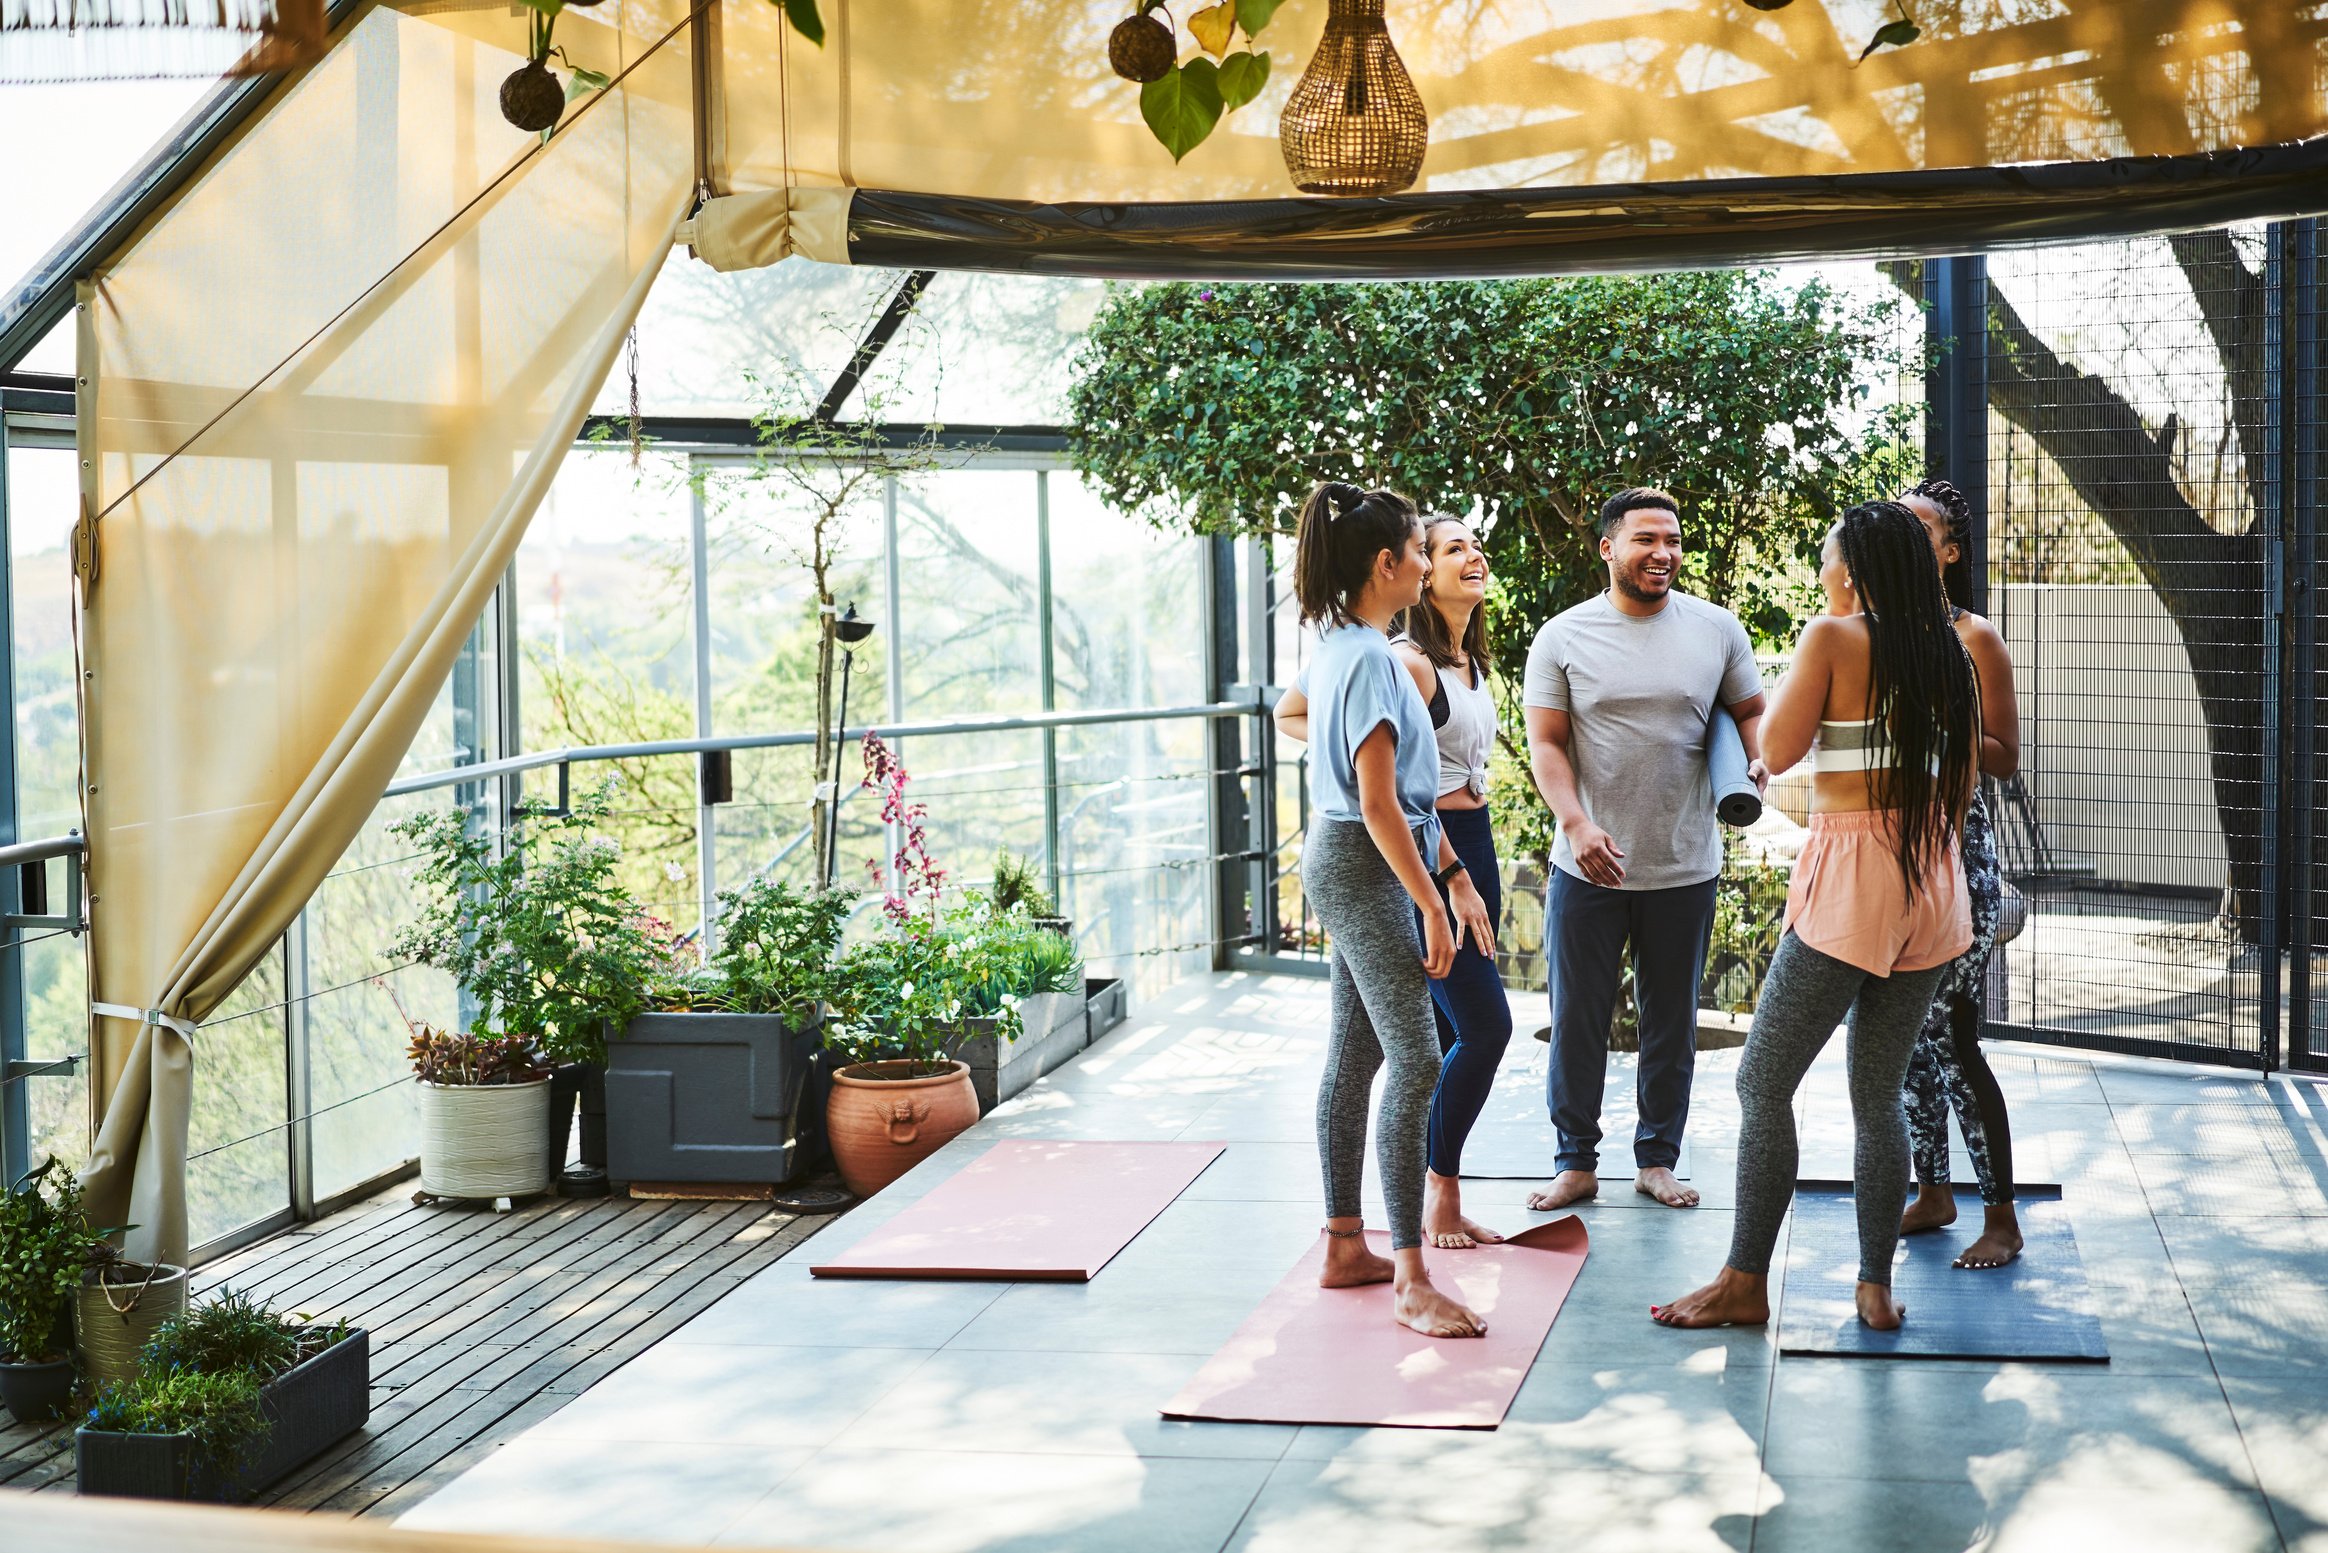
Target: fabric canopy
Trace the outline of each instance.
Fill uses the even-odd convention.
[[[685,12],[656,0],[612,0],[559,29],[569,55],[615,81],[577,104],[547,142],[504,124],[495,94],[524,51],[524,23],[497,15],[452,29],[379,8],[366,13],[130,246],[84,285],[80,334],[84,516],[79,544],[95,1084],[102,1115],[89,1181],[100,1221],[136,1224],[132,1253],[182,1259],[187,1249],[184,1172],[190,1086],[204,1019],[283,932],[370,814],[424,719],[612,362],[690,200],[693,147]]]
[[[1105,35],[1130,8],[1116,0],[1033,6],[988,0],[823,0],[829,39],[821,51],[785,35],[773,6],[738,0],[724,7],[706,173],[715,192],[851,188],[849,254],[854,263],[1194,277],[1499,273],[1748,261],[1809,254],[1933,252],[2309,212],[2328,206],[2328,102],[2321,63],[2328,17],[2278,0],[1920,0],[1916,41],[1857,57],[1894,8],[1877,0],[1801,0],[1769,13],[1733,0],[1389,0],[1388,25],[1430,115],[1430,143],[1416,188],[1388,199],[1296,199],[1276,139],[1278,112],[1322,33],[1326,0],[1286,0],[1258,41],[1273,57],[1270,85],[1177,164],[1140,123],[1139,88],[1109,72]],[[721,262],[773,262],[774,247]]]
[[[1323,30],[1327,0],[1285,0],[1261,40],[1274,63],[1268,86],[1177,165],[1140,122],[1138,88],[1109,73],[1105,42],[1128,0],[820,0],[827,41],[808,45],[768,0],[605,0],[557,18],[558,68],[612,79],[579,95],[546,140],[510,128],[496,93],[526,54],[529,11],[501,0],[358,1],[321,62],[213,123],[166,177],[153,166],[0,308],[6,339],[41,329],[63,280],[81,286],[84,705],[98,1212],[141,1224],[133,1249],[182,1255],[187,1102],[201,1024],[293,917],[368,816],[509,558],[673,240],[730,269],[783,259],[1126,275],[1387,276],[1667,267],[1808,253],[1916,253],[2314,211],[2328,203],[2327,14],[2280,0],[1916,0],[1917,40],[1857,57],[1895,8],[1879,0],[1800,0],[1770,13],[1730,0],[1392,0],[1388,22],[1430,116],[1429,149],[1412,192],[1352,202],[1294,197],[1277,144],[1277,116]]]

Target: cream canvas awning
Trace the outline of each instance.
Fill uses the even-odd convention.
[[[327,57],[282,81],[230,85],[0,305],[0,361],[15,361],[78,294],[86,791],[97,1144],[93,1202],[144,1250],[183,1254],[187,1100],[203,1021],[292,919],[370,813],[522,533],[655,274],[677,243],[726,268],[783,260],[1121,276],[1384,277],[1675,267],[1815,254],[1915,254],[2313,212],[2328,204],[2328,19],[2282,0],[1916,0],[1917,41],[1857,58],[1894,7],[1878,0],[1801,0],[1769,13],[1729,0],[1392,0],[1388,21],[1430,117],[1429,149],[1410,193],[1351,201],[1296,197],[1276,142],[1277,114],[1323,28],[1326,0],[1287,0],[1266,29],[1273,79],[1177,165],[1141,123],[1137,87],[1109,73],[1105,42],[1128,0],[823,0],[824,46],[797,37],[768,0],[604,0],[558,18],[563,61],[604,76],[544,139],[503,122],[498,84],[524,61],[529,12],[498,0],[342,0]]]

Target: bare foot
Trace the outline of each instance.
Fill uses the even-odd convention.
[[[1462,1216],[1459,1179],[1431,1171],[1426,1173],[1426,1195],[1423,1224],[1428,1243],[1439,1249],[1469,1249],[1478,1245],[1500,1243],[1505,1238]]]
[[[1896,1301],[1889,1286],[1863,1282],[1857,1283],[1855,1296],[1858,1313],[1862,1322],[1872,1329],[1885,1331],[1898,1330],[1908,1310]]]
[[[1321,1287],[1332,1288],[1352,1287],[1391,1281],[1395,1271],[1392,1261],[1373,1251],[1362,1234],[1345,1235],[1329,1233],[1325,1261],[1320,1280]],[[1357,1221],[1341,1222],[1329,1221],[1329,1230],[1362,1227]]]
[[[1725,1266],[1713,1282],[1664,1307],[1651,1306],[1651,1318],[1663,1325],[1680,1328],[1702,1328],[1735,1325],[1762,1325],[1769,1321],[1767,1276],[1744,1274]]]
[[[1561,1172],[1545,1190],[1530,1195],[1526,1206],[1533,1211],[1553,1211],[1592,1199],[1597,1195],[1597,1176],[1591,1171],[1570,1170]]]
[[[1961,1253],[1953,1265],[1959,1268],[1974,1269],[1991,1269],[2005,1266],[2018,1257],[2024,1244],[2013,1203],[1990,1205],[1984,1211],[1984,1233]]]
[[[1935,1230],[1953,1224],[1958,1212],[1954,1191],[1950,1183],[1927,1183],[1920,1184],[1918,1195],[1903,1213],[1901,1229],[1903,1236]]]
[[[1427,1336],[1442,1338],[1480,1337],[1485,1335],[1488,1324],[1473,1311],[1437,1291],[1425,1275],[1417,1275],[1401,1283],[1394,1296],[1394,1316],[1398,1322]]]
[[[1636,1191],[1670,1207],[1685,1208],[1697,1206],[1701,1200],[1698,1192],[1679,1181],[1670,1169],[1663,1167],[1650,1167],[1639,1170],[1635,1184]]]

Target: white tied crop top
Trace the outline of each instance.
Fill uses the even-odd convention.
[[[1484,799],[1487,791],[1488,762],[1493,749],[1497,725],[1494,697],[1487,678],[1474,663],[1468,669],[1469,683],[1461,670],[1439,670],[1438,679],[1447,700],[1448,716],[1435,730],[1440,764],[1438,791],[1443,796],[1463,788]]]

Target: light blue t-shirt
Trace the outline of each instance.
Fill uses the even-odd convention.
[[[1319,636],[1316,653],[1301,678],[1309,703],[1310,746],[1309,783],[1312,810],[1323,817],[1358,822],[1363,820],[1354,762],[1355,751],[1376,728],[1389,723],[1396,744],[1396,792],[1410,828],[1424,827],[1424,861],[1435,870],[1438,865],[1440,835],[1435,806],[1439,772],[1438,747],[1425,702],[1381,631],[1356,623],[1328,629]]]

